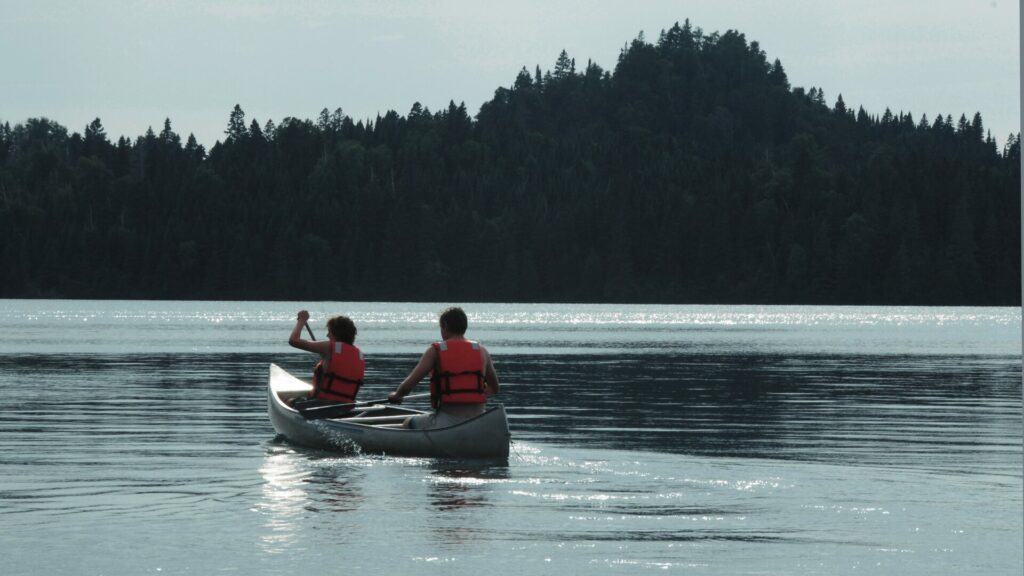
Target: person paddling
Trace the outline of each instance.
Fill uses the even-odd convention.
[[[353,321],[345,316],[334,316],[327,321],[327,341],[304,340],[301,336],[304,327],[308,328],[309,313],[302,309],[297,316],[297,321],[287,342],[293,347],[319,354],[321,358],[314,369],[313,388],[308,398],[325,402],[351,403],[355,401],[359,389],[363,382],[365,370],[365,362],[361,351],[354,344],[357,330]]]
[[[461,308],[453,307],[442,312],[439,321],[442,341],[432,343],[423,354],[418,363],[396,390],[389,395],[389,402],[400,403],[412,390],[425,375],[431,374],[431,402],[435,412],[411,417],[402,422],[404,428],[425,429],[446,427],[484,413],[487,396],[498,394],[499,381],[489,352],[479,343],[465,338],[468,322],[465,312]]]

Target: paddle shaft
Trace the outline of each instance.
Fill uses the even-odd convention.
[[[304,323],[306,330],[308,333],[312,341],[316,341],[316,339],[311,329],[308,324],[308,322]]]
[[[389,403],[389,398],[345,404],[338,404],[313,407],[299,410],[300,414],[306,419],[316,419],[329,418],[341,415],[347,413],[360,406],[366,406],[376,404]],[[430,397],[429,393],[405,396],[404,399],[416,399]]]
[[[369,404],[390,403],[390,398],[384,398],[382,399],[365,401],[361,402],[354,403],[353,405],[365,404]],[[418,399],[430,397],[430,393],[422,393],[420,394],[409,395],[404,397],[403,396],[403,400],[408,399]]]

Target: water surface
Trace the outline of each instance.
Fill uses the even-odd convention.
[[[1021,574],[1022,502],[1020,310],[1000,308],[931,308],[467,305],[473,335],[495,355],[513,433],[513,453],[506,465],[331,453],[294,447],[275,436],[265,413],[266,366],[273,361],[302,376],[311,369],[310,357],[285,345],[296,309],[310,307],[319,336],[326,313],[347,312],[356,320],[370,366],[364,397],[380,397],[394,388],[435,334],[439,304],[20,301],[0,301],[0,385],[9,399],[0,410],[0,510],[4,574],[165,574],[346,572],[564,574],[661,572],[715,574]]]

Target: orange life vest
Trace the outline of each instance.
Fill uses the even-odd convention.
[[[486,398],[484,384],[484,364],[483,355],[478,342],[467,340],[448,340],[431,344],[437,352],[438,361],[434,368],[431,380],[431,401],[435,408],[445,404],[486,404]]]
[[[328,360],[325,369],[323,359],[319,362],[314,370],[314,389],[310,397],[329,401],[354,402],[360,386],[362,385],[365,371],[365,362],[359,348],[353,345],[331,340],[331,355]]]

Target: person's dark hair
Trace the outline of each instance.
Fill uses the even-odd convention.
[[[354,344],[355,337],[357,332],[354,322],[349,318],[345,316],[337,316],[330,318],[327,322],[327,326],[329,333],[334,339],[350,345]]]
[[[464,311],[459,307],[450,307],[442,312],[438,322],[450,332],[461,335],[465,334],[468,326],[468,320]]]

